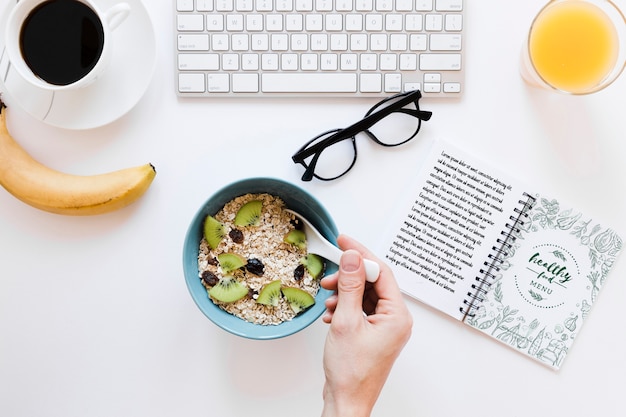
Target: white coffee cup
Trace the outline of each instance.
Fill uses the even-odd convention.
[[[119,3],[104,11],[92,0],[20,0],[10,12],[5,29],[5,45],[9,60],[12,66],[24,80],[37,87],[47,90],[57,91],[82,88],[94,82],[104,71],[111,57],[112,43],[112,31],[122,23],[130,13],[130,5],[126,3]],[[81,20],[80,30],[64,30],[74,24],[78,26],[78,21],[68,20],[77,13],[67,13],[68,8],[73,8],[73,12],[79,11],[86,13]],[[85,21],[89,21],[89,26],[85,26]]]

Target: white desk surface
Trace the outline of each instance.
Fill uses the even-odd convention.
[[[158,176],[147,194],[137,204],[106,216],[78,218],[49,214],[26,206],[0,188],[0,415],[4,417],[259,416],[317,416],[322,408],[322,351],[327,328],[320,320],[301,333],[285,339],[257,342],[232,336],[214,326],[195,306],[184,283],[180,255],[188,221],[208,195],[231,181],[252,176],[274,176],[293,181],[318,197],[334,217],[340,230],[375,248],[388,212],[408,181],[427,139],[443,137],[481,154],[497,166],[508,169],[603,219],[626,237],[625,156],[626,74],[607,90],[588,97],[568,97],[527,88],[518,75],[519,48],[532,18],[544,0],[507,2],[484,0],[467,2],[466,94],[458,102],[423,100],[422,107],[435,113],[414,142],[395,150],[380,149],[363,137],[358,139],[359,157],[354,169],[343,179],[329,183],[300,183],[301,169],[291,162],[290,154],[316,133],[357,121],[376,100],[356,99],[188,100],[174,95],[173,14],[171,1],[144,1],[154,23],[158,45],[157,71],[145,96],[129,114],[107,126],[86,131],[70,131],[46,125],[13,108],[8,123],[15,137],[36,157],[54,169],[87,175],[152,161]],[[626,387],[625,329],[626,259],[620,257],[562,369],[557,373],[411,299],[406,299],[415,321],[412,337],[395,366],[374,411],[373,416],[623,416]],[[626,10],[626,0],[616,2]]]

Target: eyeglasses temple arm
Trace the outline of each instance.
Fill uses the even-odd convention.
[[[314,175],[315,170],[317,162],[321,153],[322,152],[318,152],[316,153],[315,153],[310,163],[308,164],[302,164],[304,165],[306,169],[301,178],[302,181],[311,181]]]

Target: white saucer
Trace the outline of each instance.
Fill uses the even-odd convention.
[[[156,60],[156,44],[153,26],[148,14],[141,0],[124,0],[131,5],[131,13],[127,18],[113,33],[114,42],[111,59],[104,74],[92,84],[84,88],[72,91],[52,92],[35,87],[23,80],[19,74],[12,69],[4,48],[4,33],[0,29],[0,90],[4,102],[8,105],[16,104],[37,119],[54,126],[70,129],[88,129],[98,127],[116,120],[134,107],[145,92],[153,76]],[[15,2],[4,2],[4,7],[0,6],[0,28],[4,28],[7,17]],[[99,0],[98,4],[105,10],[122,0]]]

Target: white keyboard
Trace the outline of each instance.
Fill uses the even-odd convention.
[[[190,97],[275,96],[382,96],[403,91],[420,89],[425,97],[459,97],[464,91],[464,23],[465,12],[463,0],[174,0],[176,37],[176,91],[179,96]]]

